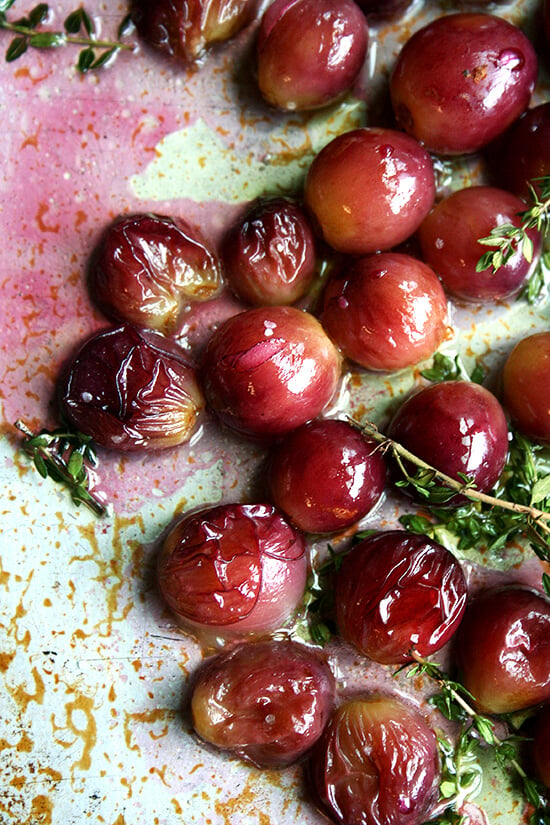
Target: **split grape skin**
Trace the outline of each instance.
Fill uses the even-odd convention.
[[[395,697],[372,695],[343,701],[335,711],[323,735],[314,747],[308,765],[309,782],[314,799],[322,811],[337,825],[356,823],[363,825],[420,825],[427,820],[438,798],[439,762],[436,736],[418,710]]]
[[[460,480],[459,473],[471,479],[477,491],[488,492],[496,484],[504,468],[508,452],[508,429],[506,416],[497,398],[488,390],[482,386],[469,381],[456,380],[432,384],[413,392],[399,407],[388,426],[388,436],[428,464],[454,479]],[[448,501],[447,505],[463,503],[465,497],[458,494]]]
[[[185,352],[172,340],[155,331],[137,328],[126,324],[100,331],[84,342],[64,368],[58,382],[58,397],[62,413],[77,430],[89,436],[98,444],[116,451],[148,451],[168,448],[187,442],[196,431],[205,403],[195,370],[188,362]]]
[[[412,534],[402,530],[391,530],[376,533],[354,545],[341,564],[336,577],[336,620],[339,631],[343,638],[370,659],[385,665],[399,665],[413,661],[413,650],[422,657],[426,657],[442,648],[452,637],[459,625],[466,608],[468,589],[461,565],[446,548],[425,536]]]
[[[437,203],[419,228],[418,234],[423,258],[438,275],[447,294],[461,302],[482,304],[503,301],[517,296],[538,264],[542,247],[542,235],[535,229],[526,231],[533,244],[533,254],[531,262],[527,261],[521,249],[516,249],[509,261],[495,271],[490,267],[480,272],[476,271],[476,266],[485,249],[478,241],[488,236],[495,227],[505,224],[521,226],[522,219],[519,214],[525,209],[525,203],[512,193],[490,186],[473,186],[453,192]]]
[[[325,288],[320,316],[322,325],[347,358],[368,370],[386,372],[392,372],[415,365],[433,354],[446,337],[448,330],[447,299],[440,281],[428,265],[411,256],[400,253],[390,252],[346,260],[329,280]]]
[[[205,741],[221,749],[225,749],[260,768],[281,768],[302,760],[321,735],[332,712],[335,700],[335,684],[333,675],[325,659],[313,649],[290,639],[269,639],[238,644],[206,660],[196,674],[192,688],[191,709],[194,731]]]
[[[94,253],[88,277],[88,285],[91,298],[107,318],[115,323],[124,322],[159,330],[167,335],[175,331],[182,308],[192,301],[211,299],[220,290],[222,281],[221,266],[216,254],[208,245],[199,231],[180,218],[151,214],[139,214],[121,217],[106,229]]]
[[[435,182],[433,162],[430,156],[415,139],[397,130],[373,127],[364,127],[341,134],[324,146],[311,163],[306,177],[304,193],[305,201],[320,234],[329,245],[337,251],[354,255],[363,255],[391,248],[407,240],[417,229],[432,207],[435,197]]]
[[[263,439],[281,435],[320,415],[333,399],[340,382],[342,358],[317,319],[305,311],[286,306],[253,308],[231,317],[214,332],[207,345],[202,366],[203,387],[208,406],[229,428],[251,437]]]
[[[508,586],[485,591],[474,598],[468,606],[455,637],[455,658],[461,682],[474,698],[477,709],[484,713],[505,714],[529,708],[550,699],[550,600],[534,590],[518,586]]]
[[[142,40],[163,55],[180,63],[185,66],[192,66],[200,61],[208,50],[215,44],[225,42],[233,37],[253,20],[257,10],[256,0],[157,0],[153,3],[148,0],[132,0],[131,10],[132,20]]]
[[[550,332],[542,331],[525,337],[516,344],[508,355],[502,371],[502,402],[517,429],[527,437],[544,444],[550,444],[550,411],[548,405],[548,394],[550,390]]]
[[[317,240],[307,214],[300,205],[286,198],[275,197],[257,201],[236,224],[230,228],[224,240],[221,251],[225,278],[233,290],[241,299],[250,304],[264,306],[293,304],[308,292],[316,273],[316,254]]]
[[[407,41],[399,54],[390,79],[390,91],[394,113],[399,126],[413,136],[429,151],[444,156],[470,154],[480,150],[501,135],[528,107],[537,77],[538,63],[533,45],[520,29],[504,19],[491,14],[462,12],[442,16],[415,32]]]
[[[257,36],[257,82],[261,95],[268,104],[281,110],[300,111],[316,109],[339,100],[351,89],[363,66],[367,52],[369,35],[366,18],[353,0],[276,0],[264,11]]]
[[[224,504],[189,513],[174,523],[164,539],[158,560],[157,575],[161,595],[179,623],[190,632],[207,639],[232,639],[262,634],[279,629],[287,622],[302,600],[306,584],[308,561],[303,537],[272,504]]]
[[[266,471],[267,483],[271,500],[282,510],[299,529],[310,534],[330,534],[349,528],[370,512],[379,500],[385,487],[386,469],[384,458],[374,442],[362,435],[357,428],[342,420],[327,419],[309,422],[294,430],[276,443],[271,451]]]

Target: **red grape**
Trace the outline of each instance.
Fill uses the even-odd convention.
[[[370,696],[348,700],[338,707],[319,742],[314,747],[311,761],[310,776],[314,794],[323,811],[338,825],[421,825],[429,816],[438,796],[439,762],[436,736],[419,712],[399,699],[388,696]]]
[[[452,193],[437,204],[423,222],[418,233],[423,257],[439,276],[447,293],[453,297],[466,302],[480,303],[501,301],[516,296],[538,264],[542,245],[541,233],[535,229],[528,231],[534,250],[531,263],[525,258],[521,248],[515,250],[508,262],[495,271],[491,268],[478,272],[476,266],[480,258],[488,249],[477,241],[491,234],[491,230],[504,224],[521,225],[520,213],[526,208],[521,199],[509,192],[491,186],[472,186]]]
[[[260,92],[266,101],[277,108],[288,110],[306,110],[320,107],[337,100],[350,90],[364,63],[368,45],[368,29],[366,19],[353,0],[275,0],[264,12],[258,33],[257,48],[257,76]]]
[[[208,342],[203,363],[204,390],[209,406],[226,425],[245,434],[258,437],[280,435],[314,418],[322,412],[334,396],[341,375],[341,357],[319,323],[312,315],[292,307],[253,308],[232,317],[220,326]]]
[[[181,309],[190,301],[211,298],[221,286],[221,267],[214,252],[210,249],[198,231],[181,219],[151,214],[140,214],[119,218],[106,230],[97,249],[88,279],[91,297],[107,317],[115,322],[126,321],[137,325],[158,329],[166,333],[172,332],[176,326]]]
[[[404,241],[414,233],[433,205],[435,194],[435,182],[432,160],[426,151],[412,137],[391,129],[365,127],[342,134],[330,141],[315,157],[309,169],[305,184],[305,201],[316,220],[322,235],[329,245],[338,251],[360,255],[388,249]]]
[[[524,587],[508,586],[482,592],[469,604],[456,635],[456,656],[462,684],[473,695],[478,709],[486,713],[502,714],[524,709],[550,699],[550,601],[541,594]]]
[[[226,749],[260,767],[282,767],[302,759],[321,735],[333,708],[335,688],[333,676],[326,662],[311,649],[291,640],[266,640],[239,644],[205,661],[199,670],[193,688],[191,706],[194,730],[202,739],[220,748]]]
[[[550,174],[550,100],[528,110],[507,132],[500,143],[495,166],[499,183],[519,196],[528,197],[530,193],[528,182],[532,182],[535,189],[540,192],[540,185],[536,179]]]
[[[366,438],[354,427],[345,421],[335,420],[317,420],[301,426],[284,437],[272,450],[267,472],[267,479],[272,500],[301,530],[311,533],[329,533],[348,528],[357,522],[373,508],[383,492],[386,475],[385,462],[375,443]]]
[[[544,331],[526,336],[515,345],[509,354],[504,365],[502,376],[502,395],[503,403],[514,424],[521,433],[540,442],[550,443],[550,411],[548,403],[548,397],[550,390],[550,332]]]
[[[391,19],[402,17],[415,0],[357,0],[357,4],[367,16],[367,20],[377,25],[381,22],[385,22]]]
[[[535,715],[533,722],[533,736],[529,748],[531,758],[536,776],[546,787],[550,788],[550,704],[545,704]]]
[[[321,316],[323,326],[346,357],[367,369],[389,372],[412,366],[431,356],[447,335],[447,301],[441,284],[434,272],[424,263],[410,256],[399,253],[381,253],[345,262],[328,282],[325,291]]]
[[[504,468],[508,451],[508,430],[506,418],[502,408],[495,396],[487,389],[473,382],[458,380],[432,384],[413,393],[399,407],[389,426],[388,435],[425,462],[458,481],[461,473],[472,479],[477,490],[487,492],[496,484]],[[453,503],[463,501],[460,495],[453,497]]]
[[[262,199],[250,208],[242,219],[229,230],[223,244],[222,253],[226,278],[234,292],[243,300],[256,305],[270,305],[291,304],[306,294],[314,278],[316,269],[316,240],[308,216],[299,205],[285,198]]]
[[[448,550],[425,536],[412,534],[402,530],[393,530],[374,534],[356,544],[345,557],[338,571],[336,587],[337,622],[341,635],[368,657],[383,664],[398,664],[412,660],[412,650],[425,657],[440,649],[452,636],[458,627],[466,607],[467,584],[460,564]]]
[[[212,45],[232,38],[251,21],[256,11],[256,0],[154,0],[132,0],[132,19],[141,38],[148,44],[165,55],[186,65],[196,63]]]
[[[160,590],[167,604],[183,626],[225,638],[277,629],[287,621],[302,599],[307,578],[307,560],[303,538],[272,505],[225,504],[188,514],[174,524],[165,538],[158,562],[158,577]]]
[[[399,125],[418,140],[431,152],[446,155],[457,155],[476,152],[500,135],[527,109],[537,76],[537,57],[531,42],[520,29],[502,18],[490,14],[465,12],[440,17],[415,32],[402,48],[391,75],[390,88],[393,107]]]
[[[170,447],[187,441],[195,431],[204,401],[194,370],[188,363],[184,351],[175,343],[157,332],[137,329],[128,324],[99,332],[86,341],[66,367],[59,381],[59,393],[63,412],[76,429],[91,436],[98,444],[120,451],[149,450]]]

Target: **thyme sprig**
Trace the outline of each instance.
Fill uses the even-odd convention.
[[[492,229],[489,235],[478,240],[478,244],[491,248],[482,255],[476,265],[476,271],[480,272],[490,268],[494,271],[507,264],[518,249],[528,262],[533,261],[534,247],[528,232],[533,229],[543,232],[547,231],[550,224],[550,174],[536,179],[528,184],[531,203],[529,207],[517,215],[521,220],[518,226],[511,223],[505,223]],[[536,284],[530,286],[531,292],[536,291]],[[536,280],[540,283],[540,273],[536,274]]]
[[[25,16],[12,21],[7,20],[6,12],[14,5],[15,0],[0,0],[0,28],[15,35],[8,46],[5,57],[8,62],[12,62],[20,58],[29,48],[46,49],[58,48],[67,45],[81,47],[77,62],[77,68],[81,73],[96,70],[107,64],[120,50],[134,50],[135,45],[121,40],[131,28],[131,19],[128,14],[118,26],[117,41],[97,39],[93,20],[82,6],[77,8],[65,18],[62,31],[47,30],[43,28],[50,15],[50,7],[45,3],[39,3]]]
[[[465,475],[453,478],[431,466],[399,443],[380,432],[374,424],[353,422],[374,441],[391,454],[401,474],[398,486],[411,488],[424,500],[427,515],[403,516],[400,521],[409,529],[429,535],[434,522],[444,526],[460,538],[462,548],[473,548],[484,538],[489,540],[492,546],[503,545],[518,536],[523,536],[529,541],[535,553],[544,561],[550,561],[550,475],[541,475],[537,469],[536,448],[526,439],[515,433],[508,463],[503,473],[501,486],[492,496],[477,489],[472,479]],[[459,508],[443,508],[459,494],[469,503]]]
[[[477,792],[481,778],[481,768],[476,758],[476,751],[481,746],[489,747],[493,752],[496,764],[505,772],[512,770],[520,784],[522,793],[533,809],[530,825],[548,825],[550,821],[550,804],[547,792],[542,784],[529,777],[518,760],[518,746],[520,739],[510,728],[510,722],[503,717],[499,717],[499,723],[505,732],[503,736],[498,734],[497,721],[479,712],[474,707],[474,698],[462,684],[449,678],[438,665],[421,657],[413,651],[414,664],[404,666],[398,670],[408,669],[408,677],[425,675],[437,685],[440,690],[427,700],[447,719],[460,724],[460,733],[454,745],[448,740],[441,738],[439,742],[443,768],[440,795],[445,808],[440,818],[431,823],[459,825],[461,818],[458,810],[463,801],[470,795]]]
[[[36,434],[20,419],[15,422],[15,427],[25,436],[22,447],[25,452],[32,460],[40,475],[63,485],[69,490],[73,502],[78,506],[83,504],[97,516],[105,515],[106,508],[89,490],[89,479],[88,466],[97,466],[97,458],[90,436],[60,428],[50,432],[43,430]]]

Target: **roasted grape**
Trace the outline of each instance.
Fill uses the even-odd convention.
[[[302,759],[321,735],[333,709],[335,690],[334,679],[325,659],[306,646],[290,640],[270,640],[242,643],[206,660],[199,670],[194,683],[191,704],[194,730],[202,739],[220,748],[228,750],[260,767],[282,767]]]
[[[500,404],[494,395],[484,387],[469,381],[456,380],[432,384],[413,393],[399,407],[390,424],[388,431],[389,436],[425,462],[456,480],[466,476],[473,481],[477,490],[487,492],[496,484],[504,468],[508,451],[508,430],[506,417]],[[462,497],[458,495],[453,498],[452,503],[461,503]]]
[[[316,417],[325,409],[335,394],[340,379],[341,359],[335,347],[317,320],[310,314],[291,307],[270,307],[251,309],[232,317],[218,328],[207,345],[203,366],[203,381],[206,398],[210,407],[226,425],[250,436],[267,437],[283,434]]]
[[[200,60],[211,46],[230,39],[251,22],[256,12],[256,0],[157,0],[153,3],[148,0],[132,0],[132,18],[139,34],[146,43],[166,56],[187,65],[193,64]]]
[[[540,193],[540,183],[537,179],[550,174],[550,100],[528,110],[507,132],[502,138],[496,157],[495,170],[499,183],[519,196],[526,198],[530,196],[529,183]]]
[[[342,134],[330,141],[315,157],[308,171],[305,184],[305,200],[326,242],[338,251],[360,255],[388,249],[406,240],[414,233],[433,205],[435,194],[435,184],[433,164],[429,155],[412,137],[391,129],[365,127]]]
[[[424,657],[429,656],[448,642],[458,628],[466,607],[467,583],[460,564],[448,550],[425,536],[412,534],[402,530],[392,530],[374,534],[356,544],[345,557],[338,571],[336,588],[337,623],[342,637],[370,658],[383,664],[399,664],[412,660],[413,651]]]
[[[524,709],[550,699],[550,600],[534,590],[523,587],[507,586],[486,591],[477,596],[468,606],[456,636],[456,657],[463,685],[474,697],[477,708],[485,713],[504,714]]]
[[[442,286],[434,272],[426,264],[408,255],[393,252],[367,256],[346,261],[327,283],[320,317],[323,326],[347,358],[369,370],[392,372],[416,364],[432,355],[445,338],[448,330],[447,303]]]
[[[538,67],[535,50],[526,35],[517,27],[503,18],[484,13],[464,12],[441,16],[414,33],[401,50],[390,79],[390,90],[395,116],[400,126],[419,141],[428,151],[443,155],[458,155],[476,152],[502,134],[528,107],[535,84]]]
[[[535,229],[527,231],[533,245],[533,254],[530,262],[526,259],[521,248],[516,248],[507,263],[494,270],[490,267],[482,271],[476,271],[477,262],[488,249],[479,243],[479,239],[487,237],[493,229],[504,224],[521,225],[520,213],[525,209],[525,205],[520,198],[504,190],[488,186],[474,186],[454,192],[439,202],[432,210],[420,227],[418,234],[424,259],[440,277],[447,294],[463,302],[484,303],[501,301],[515,297],[525,284],[539,262],[542,244],[541,233]]]
[[[366,19],[353,0],[275,0],[263,14],[257,40],[257,78],[260,91],[264,99],[273,106],[286,110],[304,110],[315,109],[337,100],[350,90],[364,63],[368,45],[368,29]]]
[[[59,395],[63,413],[77,430],[90,436],[99,444],[118,451],[152,450],[169,447],[188,441],[196,429],[205,402],[194,370],[188,363],[186,354],[179,346],[158,332],[123,325],[100,331],[85,342],[63,371],[59,383]]]
[[[297,203],[285,198],[268,198],[255,203],[237,223],[227,233],[222,249],[225,276],[232,289],[242,300],[255,305],[277,305],[292,304],[305,295],[310,287],[316,273],[316,239],[307,214]]]
[[[200,232],[181,219],[151,214],[140,214],[120,218],[107,228],[97,248],[88,277],[89,288],[92,299],[109,319],[115,322],[127,322],[169,333],[176,328],[181,309],[193,300],[203,300],[213,297],[221,287],[221,267],[216,255],[201,236]]]
[[[351,424],[340,420],[317,420],[298,427],[275,445],[270,457],[267,473],[267,480],[272,500],[301,530],[311,533],[332,533],[352,526],[370,511],[381,497],[384,488],[386,476],[385,462],[375,443],[366,438]]]
[[[320,807],[337,825],[420,825],[427,819],[438,797],[439,762],[436,736],[418,710],[391,696],[370,696],[346,701],[338,707],[323,735],[313,750],[310,773],[313,792]]]
[[[529,746],[530,756],[536,776],[547,788],[550,788],[550,704],[545,704],[535,715],[532,726],[533,730],[533,735]]]
[[[550,332],[542,331],[525,337],[516,344],[509,354],[504,365],[502,376],[502,396],[503,404],[517,429],[526,436],[544,443],[550,443],[550,411],[548,403],[548,394],[550,390]]]
[[[304,593],[307,573],[307,560],[303,538],[272,505],[225,504],[191,513],[176,521],[164,540],[158,563],[158,579],[161,594],[179,622],[193,631],[224,638],[267,632],[281,627],[295,611]]]

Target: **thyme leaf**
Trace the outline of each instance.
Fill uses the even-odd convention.
[[[90,436],[60,428],[50,432],[43,430],[37,434],[33,433],[23,421],[19,420],[15,422],[16,428],[24,434],[23,449],[32,460],[36,469],[43,478],[48,478],[64,486],[69,490],[73,502],[78,506],[82,504],[89,508],[96,516],[105,515],[106,508],[89,490],[89,475],[88,468],[97,465],[97,458]]]
[[[44,49],[52,49],[68,45],[81,47],[76,66],[81,73],[98,69],[106,64],[121,50],[134,50],[135,44],[122,40],[131,28],[131,18],[127,15],[118,28],[118,39],[114,41],[96,39],[95,27],[92,19],[82,7],[76,9],[66,17],[62,31],[51,31],[41,28],[47,21],[50,14],[50,7],[45,3],[40,3],[31,10],[26,17],[11,21],[7,19],[6,13],[14,4],[15,0],[0,0],[0,30],[5,30],[15,35],[8,46],[5,55],[6,61],[12,62],[20,58],[29,48]]]

